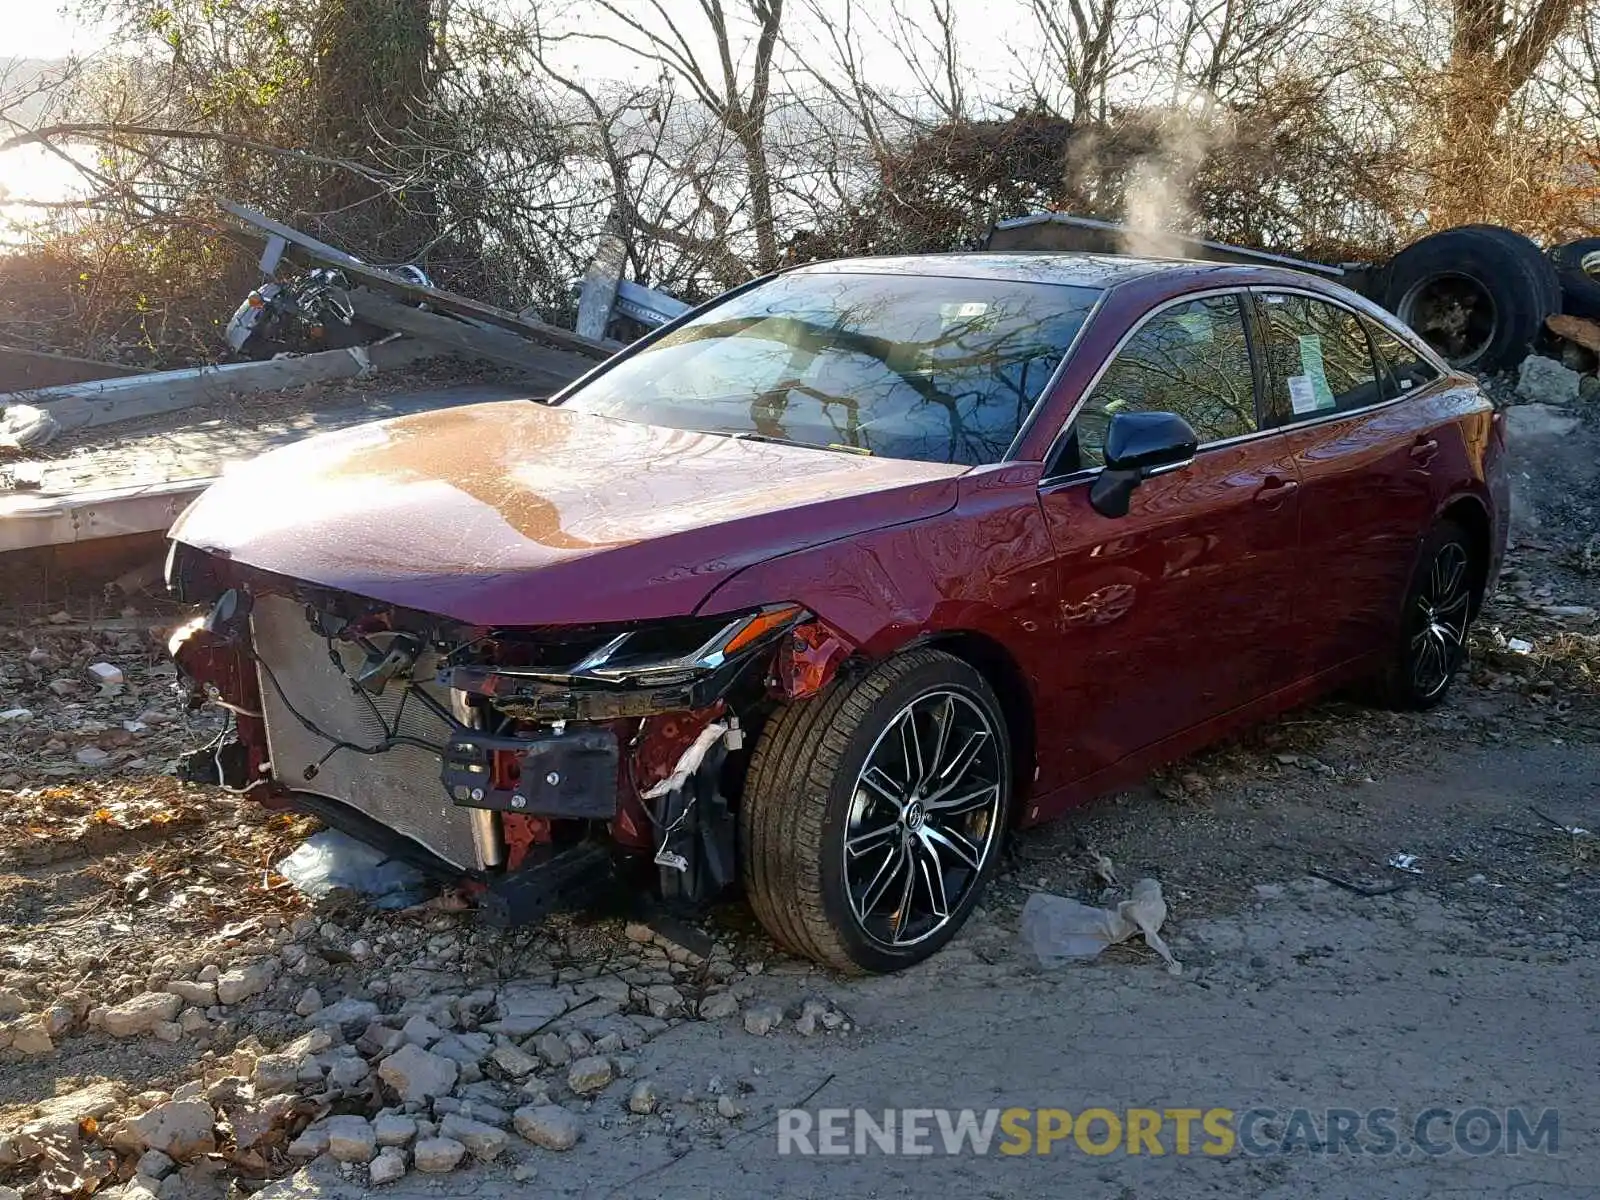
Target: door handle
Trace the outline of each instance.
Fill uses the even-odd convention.
[[[1269,474],[1253,496],[1254,501],[1270,508],[1278,508],[1299,488],[1298,481]]]
[[[1438,452],[1439,446],[1437,440],[1430,438],[1419,438],[1408,451],[1409,456],[1421,465],[1425,466],[1429,464]]]

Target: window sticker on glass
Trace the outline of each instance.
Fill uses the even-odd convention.
[[[1305,375],[1291,376],[1287,380],[1292,410],[1297,415],[1305,415],[1318,411],[1318,405],[1315,390],[1311,380]]]
[[[939,311],[942,318],[946,321],[956,319],[969,318],[981,316],[989,310],[989,303],[979,301],[950,304],[942,304]]]
[[[1315,400],[1314,410],[1331,409],[1336,403],[1326,377],[1321,336],[1313,334],[1303,334],[1298,337],[1301,364],[1305,378],[1309,380]],[[1302,411],[1297,406],[1295,412]]]
[[[1215,340],[1215,327],[1209,314],[1202,312],[1179,313],[1175,319],[1188,335],[1193,343],[1209,343]]]

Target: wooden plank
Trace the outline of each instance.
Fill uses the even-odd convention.
[[[359,354],[343,349],[269,360],[193,368],[37,390],[21,396],[0,396],[0,407],[8,401],[35,404],[49,412],[65,430],[89,428],[198,406],[231,394],[277,390],[314,382],[353,377],[368,369],[387,370],[439,354],[438,348],[404,340],[366,348]]]
[[[1550,315],[1546,320],[1546,326],[1556,335],[1600,355],[1600,322],[1566,314]]]
[[[606,327],[610,319],[626,257],[626,245],[621,237],[609,230],[600,237],[596,253],[586,270],[579,299],[576,330],[579,335],[598,341],[604,340]]]
[[[469,298],[412,282],[382,269],[365,264],[347,253],[244,206],[220,199],[219,206],[241,221],[267,234],[280,237],[313,258],[339,267],[352,277],[377,290],[401,295],[416,301],[424,301],[437,310],[480,320],[499,327],[599,361],[610,356],[610,349],[591,338]]]
[[[0,344],[0,391],[15,392],[66,385],[100,379],[147,374],[145,369]]]
[[[215,480],[206,477],[101,491],[89,491],[60,496],[44,496],[26,493],[0,496],[0,553],[132,534],[165,532],[187,505]]]
[[[564,386],[596,366],[594,359],[542,345],[498,328],[471,324],[409,306],[372,291],[356,288],[347,295],[358,317],[384,328],[400,331],[433,344],[515,367],[533,377],[536,382],[554,389]]]

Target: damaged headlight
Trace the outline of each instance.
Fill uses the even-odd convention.
[[[447,675],[449,687],[488,699],[500,713],[519,720],[544,723],[560,720],[603,720],[701,708],[719,698],[751,658],[810,615],[798,604],[778,604],[738,613],[655,622],[627,628],[593,629],[593,638],[567,658],[543,654],[535,662],[515,662],[529,651],[502,632],[495,635],[497,652],[486,660],[454,666]]]
[[[635,681],[642,685],[661,685],[680,681],[717,668],[793,625],[806,613],[799,605],[782,603],[751,612],[662,624],[619,633],[573,666],[568,673],[613,682]]]

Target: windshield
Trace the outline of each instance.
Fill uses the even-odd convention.
[[[563,401],[570,408],[654,425],[782,440],[906,459],[977,465],[1000,461],[1100,293],[1096,289],[1001,280],[855,273],[798,272],[778,277],[718,305],[606,371]]]

